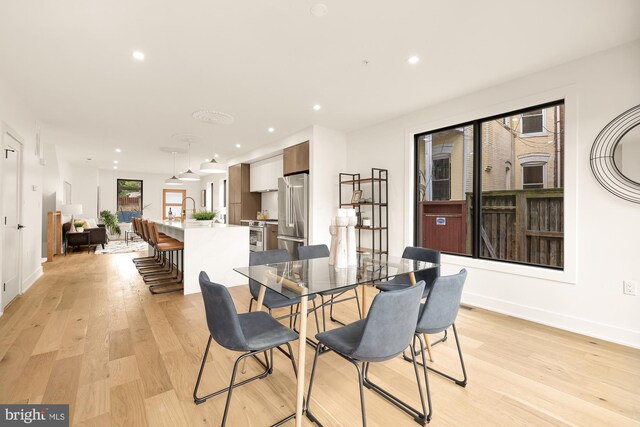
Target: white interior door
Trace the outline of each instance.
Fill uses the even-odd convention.
[[[21,144],[10,133],[6,132],[3,135],[2,167],[3,189],[3,199],[2,238],[3,251],[2,278],[3,285],[2,290],[2,308],[6,307],[18,294],[20,290],[20,234],[19,230],[20,200],[19,184],[20,178],[20,158]]]

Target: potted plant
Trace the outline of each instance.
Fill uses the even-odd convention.
[[[76,230],[76,232],[83,232],[84,230],[84,228],[85,222],[81,220],[76,220],[78,221],[74,221],[74,225]]]
[[[365,216],[363,216],[362,219],[362,226],[365,227],[369,227],[371,226],[371,222],[369,217]]]
[[[105,227],[111,236],[120,236],[121,230],[118,221],[117,216],[112,213],[108,210],[104,210],[100,212],[100,218],[105,225]]]
[[[206,210],[202,211],[196,212],[193,214],[193,218],[198,221],[210,221],[214,220],[218,213],[217,211],[209,211]]]

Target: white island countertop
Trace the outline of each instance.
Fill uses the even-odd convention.
[[[248,280],[232,269],[236,267],[247,266],[249,261],[249,227],[243,226],[221,224],[208,221],[156,221],[158,230],[184,243],[184,293],[188,294],[200,292],[198,277],[201,271],[205,271],[208,275],[210,280],[228,287],[246,284]]]

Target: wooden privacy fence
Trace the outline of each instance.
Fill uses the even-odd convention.
[[[564,259],[564,222],[563,189],[530,189],[528,190],[494,191],[482,192],[481,247],[481,256],[484,257],[557,267],[563,267]],[[467,224],[471,224],[472,206],[472,194],[467,194]],[[467,234],[467,248],[470,253],[471,246],[471,233]]]
[[[120,210],[128,211],[139,210],[141,207],[141,197],[133,197],[123,196],[118,198],[118,203],[117,205]]]

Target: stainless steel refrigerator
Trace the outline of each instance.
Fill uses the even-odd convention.
[[[308,174],[303,173],[279,178],[278,183],[278,247],[281,249],[287,249],[293,258],[297,260],[297,250],[298,246],[307,245],[308,233],[308,200],[309,196],[308,183]]]

